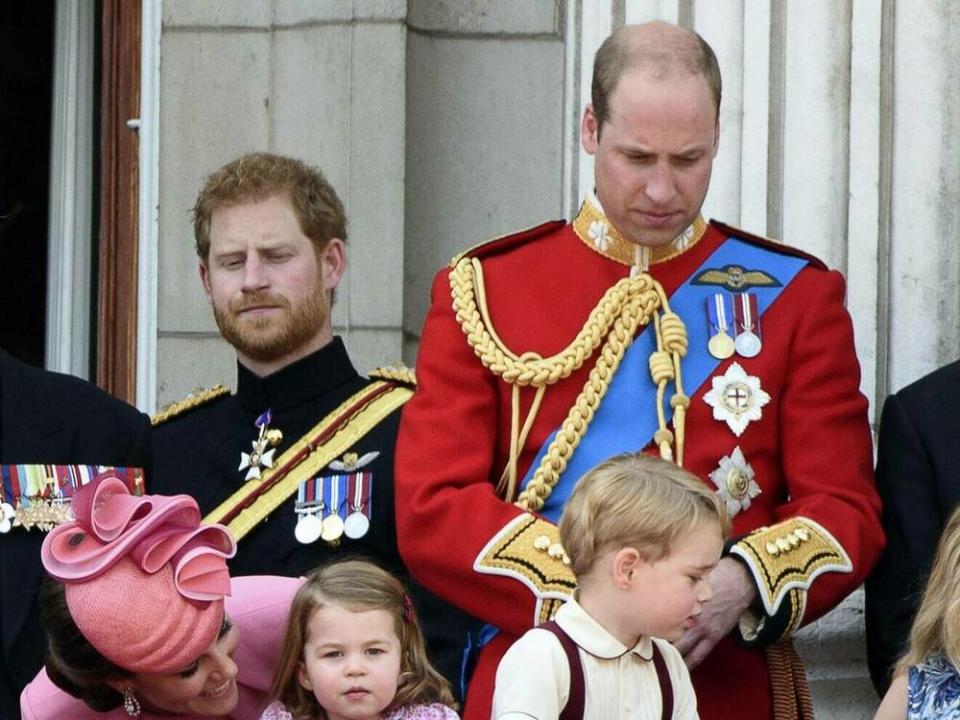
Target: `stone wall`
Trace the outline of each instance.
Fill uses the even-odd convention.
[[[299,157],[321,168],[340,195],[348,211],[348,272],[338,292],[333,321],[363,369],[398,360],[401,353],[401,320],[403,296],[404,237],[406,3],[401,0],[361,0],[341,2],[234,0],[166,0],[163,4],[161,59],[161,103],[158,384],[158,405],[177,398],[199,385],[235,382],[234,356],[218,335],[198,278],[189,211],[207,173],[244,152],[266,150]]]

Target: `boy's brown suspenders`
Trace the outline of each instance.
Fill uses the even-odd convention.
[[[570,685],[568,699],[559,716],[559,720],[583,720],[585,704],[585,684],[583,667],[577,646],[569,636],[556,622],[552,620],[537,626],[554,634],[559,641],[567,658],[570,671]],[[671,720],[673,713],[673,689],[666,663],[656,642],[651,641],[653,652],[653,660],[660,688],[662,701],[662,720]]]

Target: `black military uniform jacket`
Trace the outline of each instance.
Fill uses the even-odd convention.
[[[154,427],[154,469],[151,491],[165,494],[188,493],[195,496],[205,516],[244,485],[246,472],[239,469],[242,453],[249,453],[258,434],[255,422],[264,411],[271,410],[270,428],[281,430],[283,437],[275,452],[275,459],[330,413],[371,382],[357,373],[339,337],[320,350],[262,379],[239,363],[236,394],[220,396]],[[400,414],[397,409],[366,434],[350,451],[360,456],[375,452],[379,455],[361,470],[373,474],[369,532],[357,540],[343,536],[335,547],[321,539],[303,545],[294,537],[297,520],[295,494],[240,541],[236,557],[230,563],[231,575],[272,574],[299,576],[335,557],[348,555],[368,557],[404,578],[408,577],[397,550],[394,511],[393,469],[394,449]],[[470,620],[423,589],[415,586],[411,591],[438,669],[457,687],[463,646]],[[323,470],[320,475],[334,474],[332,470]]]
[[[148,418],[129,405],[74,377],[44,371],[22,363],[0,349],[0,464],[84,464],[144,467],[149,482],[150,443]],[[45,535],[38,529],[13,528],[10,532],[0,535],[0,696],[0,718],[19,718],[19,693],[41,668],[46,647],[35,600],[43,572],[40,560],[40,547]]]

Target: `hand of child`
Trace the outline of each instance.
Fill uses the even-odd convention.
[[[717,566],[710,574],[709,581],[713,594],[711,599],[705,603],[696,625],[685,632],[675,645],[683,656],[688,668],[693,669],[706,657],[720,639],[726,635],[734,628],[742,614],[749,606],[755,597],[756,589],[744,566],[736,560],[727,557],[721,559]]]

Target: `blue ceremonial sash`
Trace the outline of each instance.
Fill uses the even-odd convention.
[[[657,429],[656,389],[649,372],[648,359],[657,346],[651,324],[640,333],[627,350],[588,428],[539,514],[553,522],[558,522],[564,505],[577,480],[593,467],[614,455],[640,450],[649,443]],[[682,362],[682,375],[685,392],[690,396],[711,376],[721,362],[709,354],[707,347],[710,332],[706,312],[707,299],[724,289],[715,285],[694,285],[691,281],[707,269],[735,265],[755,270],[762,270],[780,282],[778,287],[750,287],[749,292],[757,295],[760,318],[786,287],[808,263],[807,259],[783,254],[730,237],[724,241],[686,280],[669,299],[671,310],[684,319],[689,339],[688,352]],[[529,483],[557,433],[558,427],[543,443],[521,483],[523,488]],[[672,409],[665,401],[667,421],[672,417]]]

